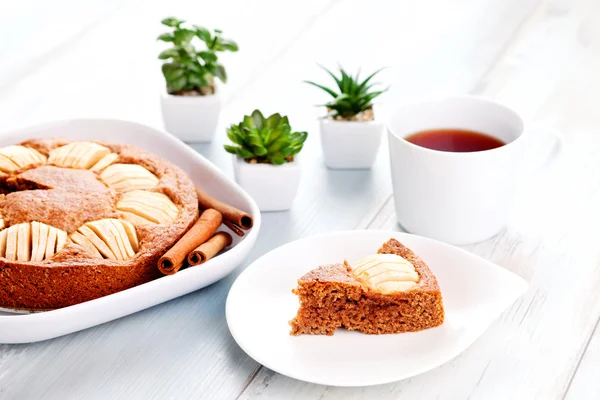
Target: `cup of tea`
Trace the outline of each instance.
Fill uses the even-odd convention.
[[[396,212],[399,224],[409,232],[458,245],[480,242],[496,235],[505,225],[510,204],[514,193],[521,160],[528,145],[531,133],[517,112],[498,103],[480,97],[465,95],[455,95],[422,100],[403,104],[393,110],[388,121],[389,150]],[[558,154],[562,144],[559,136],[551,130],[556,139],[553,154]]]

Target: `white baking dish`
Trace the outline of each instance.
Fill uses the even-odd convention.
[[[257,205],[238,185],[231,181],[209,161],[179,140],[164,132],[132,122],[101,119],[83,119],[50,123],[0,134],[0,146],[18,143],[30,138],[43,137],[62,137],[81,140],[101,140],[109,142],[135,144],[174,163],[183,169],[197,185],[213,196],[250,213],[254,218],[254,226],[242,239],[234,235],[234,245],[230,250],[210,260],[201,266],[185,269],[171,276],[162,277],[153,281],[118,293],[87,302],[56,310],[29,314],[10,314],[0,312],[0,343],[25,343],[49,339],[81,330],[125,316],[186,294],[216,282],[231,273],[245,258],[256,241],[261,223],[261,217]]]

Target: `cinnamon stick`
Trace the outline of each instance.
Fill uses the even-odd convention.
[[[202,190],[203,189],[196,188],[200,209],[207,209],[211,208],[219,211],[222,215],[224,220],[229,221],[232,223],[245,230],[250,229],[253,225],[253,220],[252,216],[232,206],[214,198]]]
[[[223,224],[226,226],[233,232],[238,236],[242,237],[243,235],[244,237],[244,232],[236,225],[230,221],[224,219]]]
[[[171,275],[176,273],[181,268],[189,253],[197,247],[208,240],[216,231],[222,223],[222,215],[217,210],[211,209],[206,209],[192,227],[172,248],[159,259],[158,263],[158,267],[161,272],[166,275]]]
[[[232,236],[226,232],[218,232],[207,241],[196,248],[188,255],[187,259],[190,266],[195,266],[206,262],[232,243]]]

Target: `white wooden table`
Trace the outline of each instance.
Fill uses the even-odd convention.
[[[220,29],[240,43],[241,52],[223,56],[231,81],[223,90],[225,105],[215,143],[193,147],[231,175],[230,159],[222,149],[225,127],[256,108],[288,114],[294,128],[310,131],[300,192],[291,212],[264,214],[262,233],[254,250],[237,272],[210,287],[137,314],[72,335],[37,344],[0,346],[0,399],[176,399],[195,398],[218,399],[321,399],[600,399],[600,188],[600,2],[596,0],[383,0],[223,1],[145,0],[22,0],[0,2],[0,131],[44,121],[76,117],[108,117],[128,119],[161,127],[158,97],[161,83],[155,38],[161,31],[158,20],[170,14]],[[400,229],[395,221],[386,143],[371,171],[330,171],[323,166],[313,105],[325,99],[301,80],[326,80],[316,61],[333,68],[338,61],[350,69],[362,65],[364,71],[390,66],[380,77],[393,87],[380,101],[390,104],[404,96],[442,92],[471,93],[496,99],[520,110],[528,121],[563,130],[567,144],[560,160],[545,169],[534,169],[548,149],[545,141],[532,148],[508,226],[497,238],[465,248],[528,279],[531,289],[467,351],[444,366],[403,382],[360,389],[326,387],[296,381],[259,366],[232,341],[224,318],[225,297],[233,281],[244,267],[267,251],[289,241],[320,232],[355,229]]]

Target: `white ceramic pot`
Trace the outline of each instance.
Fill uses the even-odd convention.
[[[212,95],[202,96],[179,96],[168,94],[165,90],[161,95],[161,108],[165,127],[167,131],[185,142],[209,142],[213,139],[218,123],[221,105],[220,97],[218,93]]]
[[[282,211],[290,209],[296,196],[300,182],[301,170],[298,161],[283,164],[278,166],[269,164],[252,164],[248,163],[239,157],[233,156],[234,170],[234,175],[237,182],[256,202],[261,211]]]
[[[322,118],[320,121],[320,129],[322,149],[327,167],[335,169],[366,169],[371,167],[375,160],[379,149],[384,128],[384,124],[376,121],[370,121],[366,122],[358,121],[339,121],[328,118]]]

